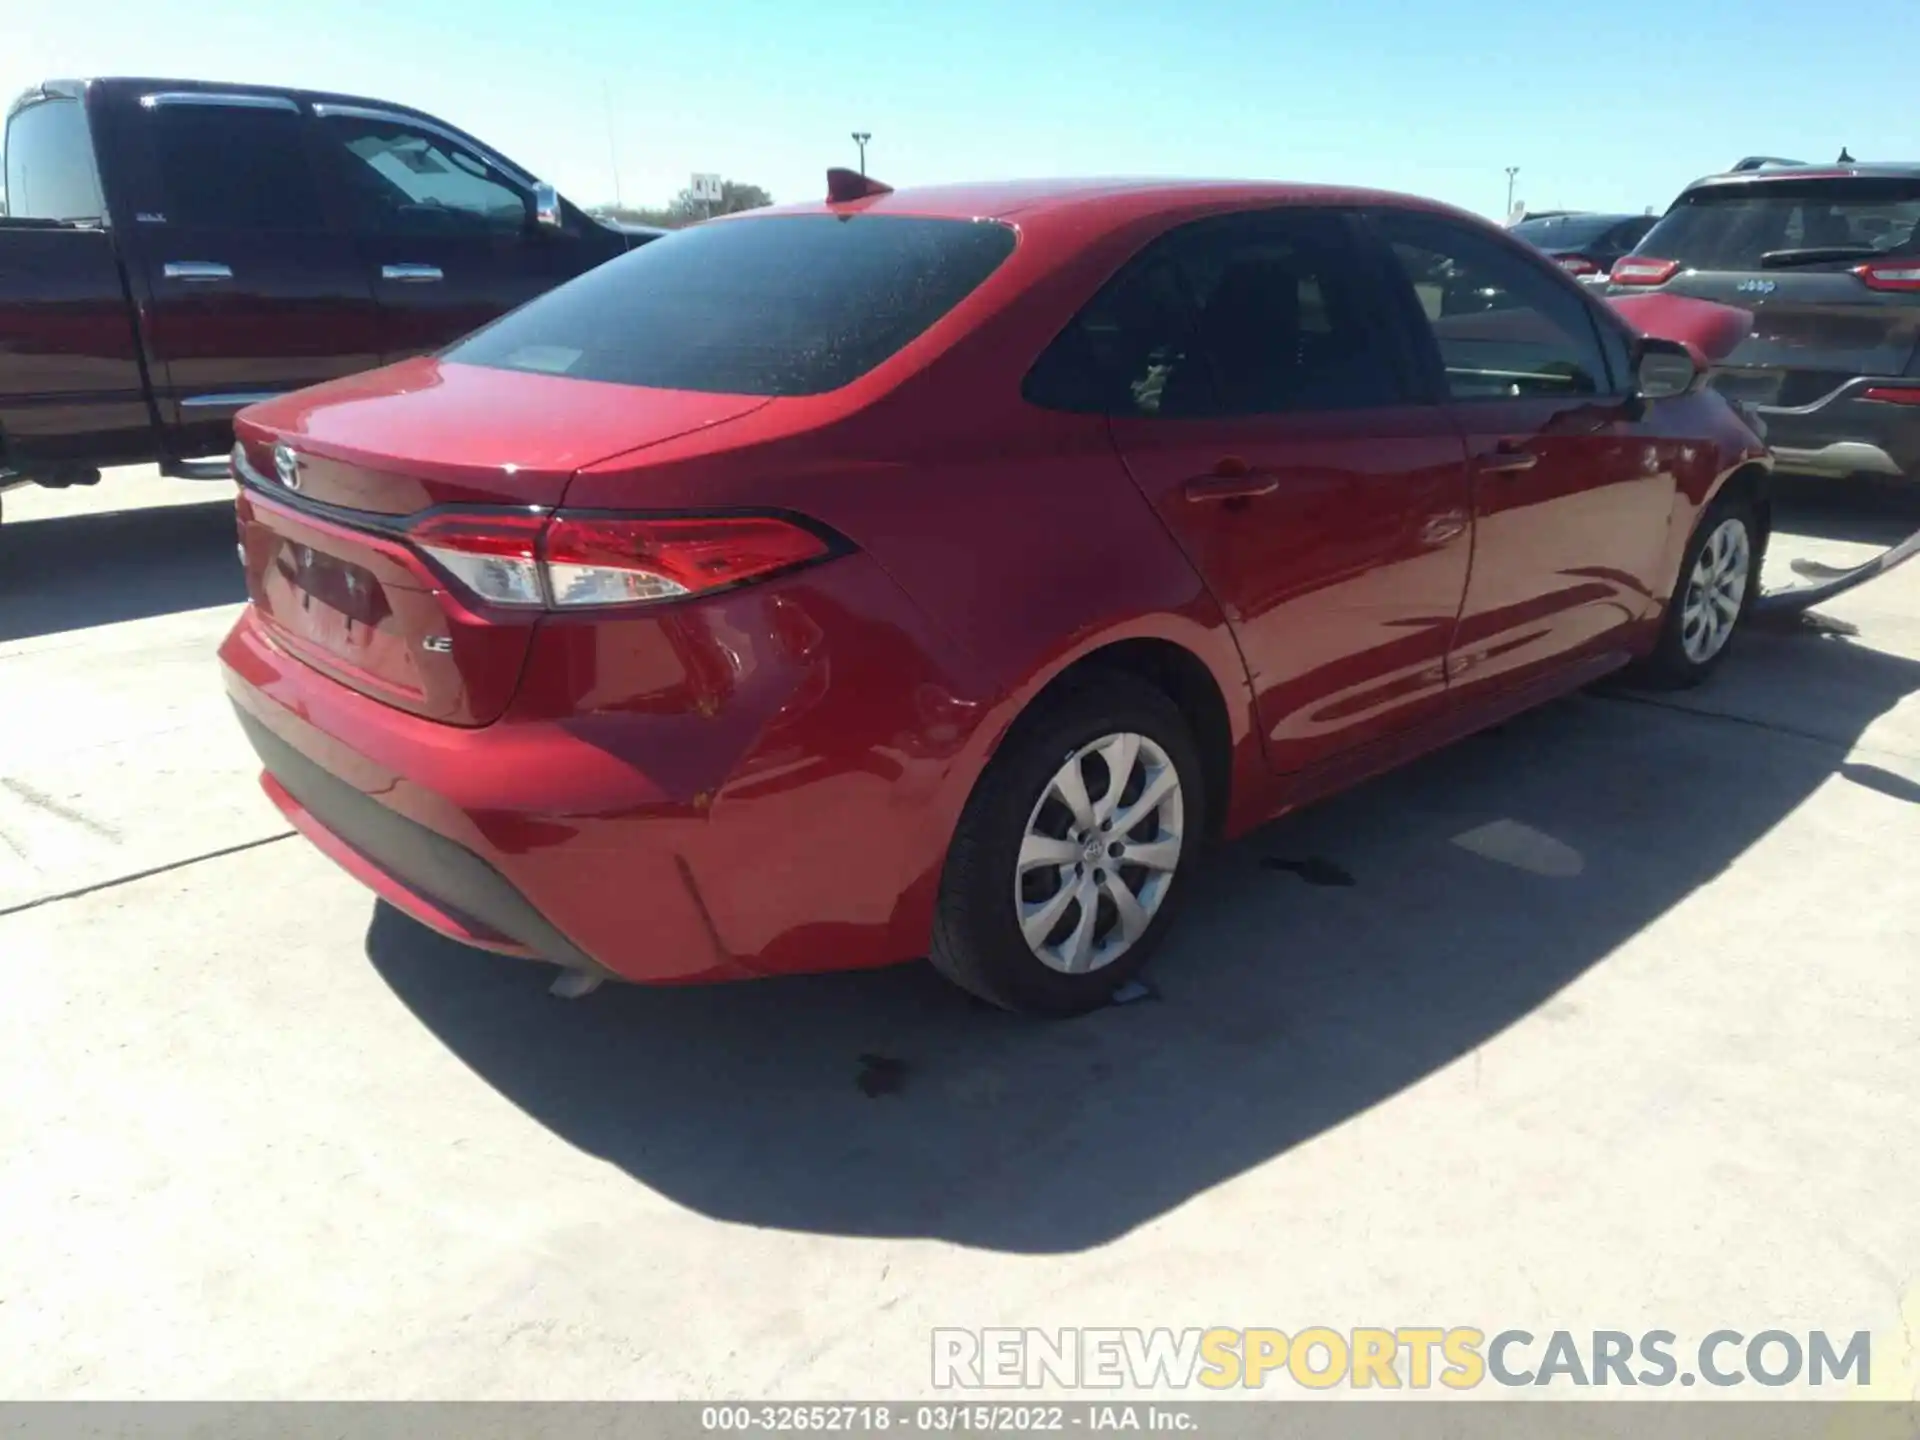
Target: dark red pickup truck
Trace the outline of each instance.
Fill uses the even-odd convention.
[[[442,346],[503,312],[659,233],[600,223],[475,138],[411,108],[349,96],[170,80],[102,79],[40,84],[7,111],[4,147],[6,214],[0,221],[0,485],[92,483],[102,466],[158,461],[166,474],[223,476],[233,414],[246,403]]]

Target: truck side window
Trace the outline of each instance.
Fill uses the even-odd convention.
[[[325,120],[324,132],[341,150],[336,152],[356,229],[362,233],[394,235],[506,235],[522,233],[528,223],[530,199],[478,154],[437,135],[390,122],[356,118]]]
[[[304,145],[302,117],[292,111],[216,105],[161,106],[154,111],[153,136],[167,221],[174,226],[193,229],[290,231],[323,229],[319,198]]]
[[[18,218],[68,221],[99,220],[105,213],[87,122],[79,100],[55,99],[30,104],[16,112],[7,124],[5,138],[5,182],[7,213]]]

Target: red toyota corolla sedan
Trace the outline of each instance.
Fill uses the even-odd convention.
[[[315,844],[410,916],[471,944],[638,982],[689,982],[881,965],[921,956],[988,1001],[1050,1015],[1098,1006],[1151,956],[1211,842],[1631,663],[1657,683],[1690,683],[1718,665],[1755,589],[1768,529],[1766,447],[1703,374],[1747,322],[1741,311],[1669,299],[1629,320],[1488,223],[1382,193],[1269,185],[1093,182],[891,191],[840,174],[833,200],[726,219],[667,237],[549,293],[444,352],[266,402],[239,417],[240,532],[251,602],[222,649],[226,680],[274,800]]]

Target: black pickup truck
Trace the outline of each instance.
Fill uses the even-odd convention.
[[[233,413],[255,400],[440,347],[532,297],[660,233],[605,224],[577,209],[529,173],[462,131],[406,106],[339,95],[174,80],[98,79],[38,85],[8,109],[4,142],[6,214],[0,221],[0,486],[91,484],[103,466],[155,462],[169,475],[224,476]]]

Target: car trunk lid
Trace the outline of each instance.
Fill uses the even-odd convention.
[[[312,667],[387,704],[447,723],[482,726],[498,718],[512,698],[541,610],[480,602],[422,551],[420,529],[476,506],[500,521],[503,538],[523,533],[526,545],[581,466],[739,418],[768,403],[760,397],[654,390],[448,364],[427,357],[305,391],[242,412],[235,425],[242,483],[238,520],[250,598],[275,642]]]

